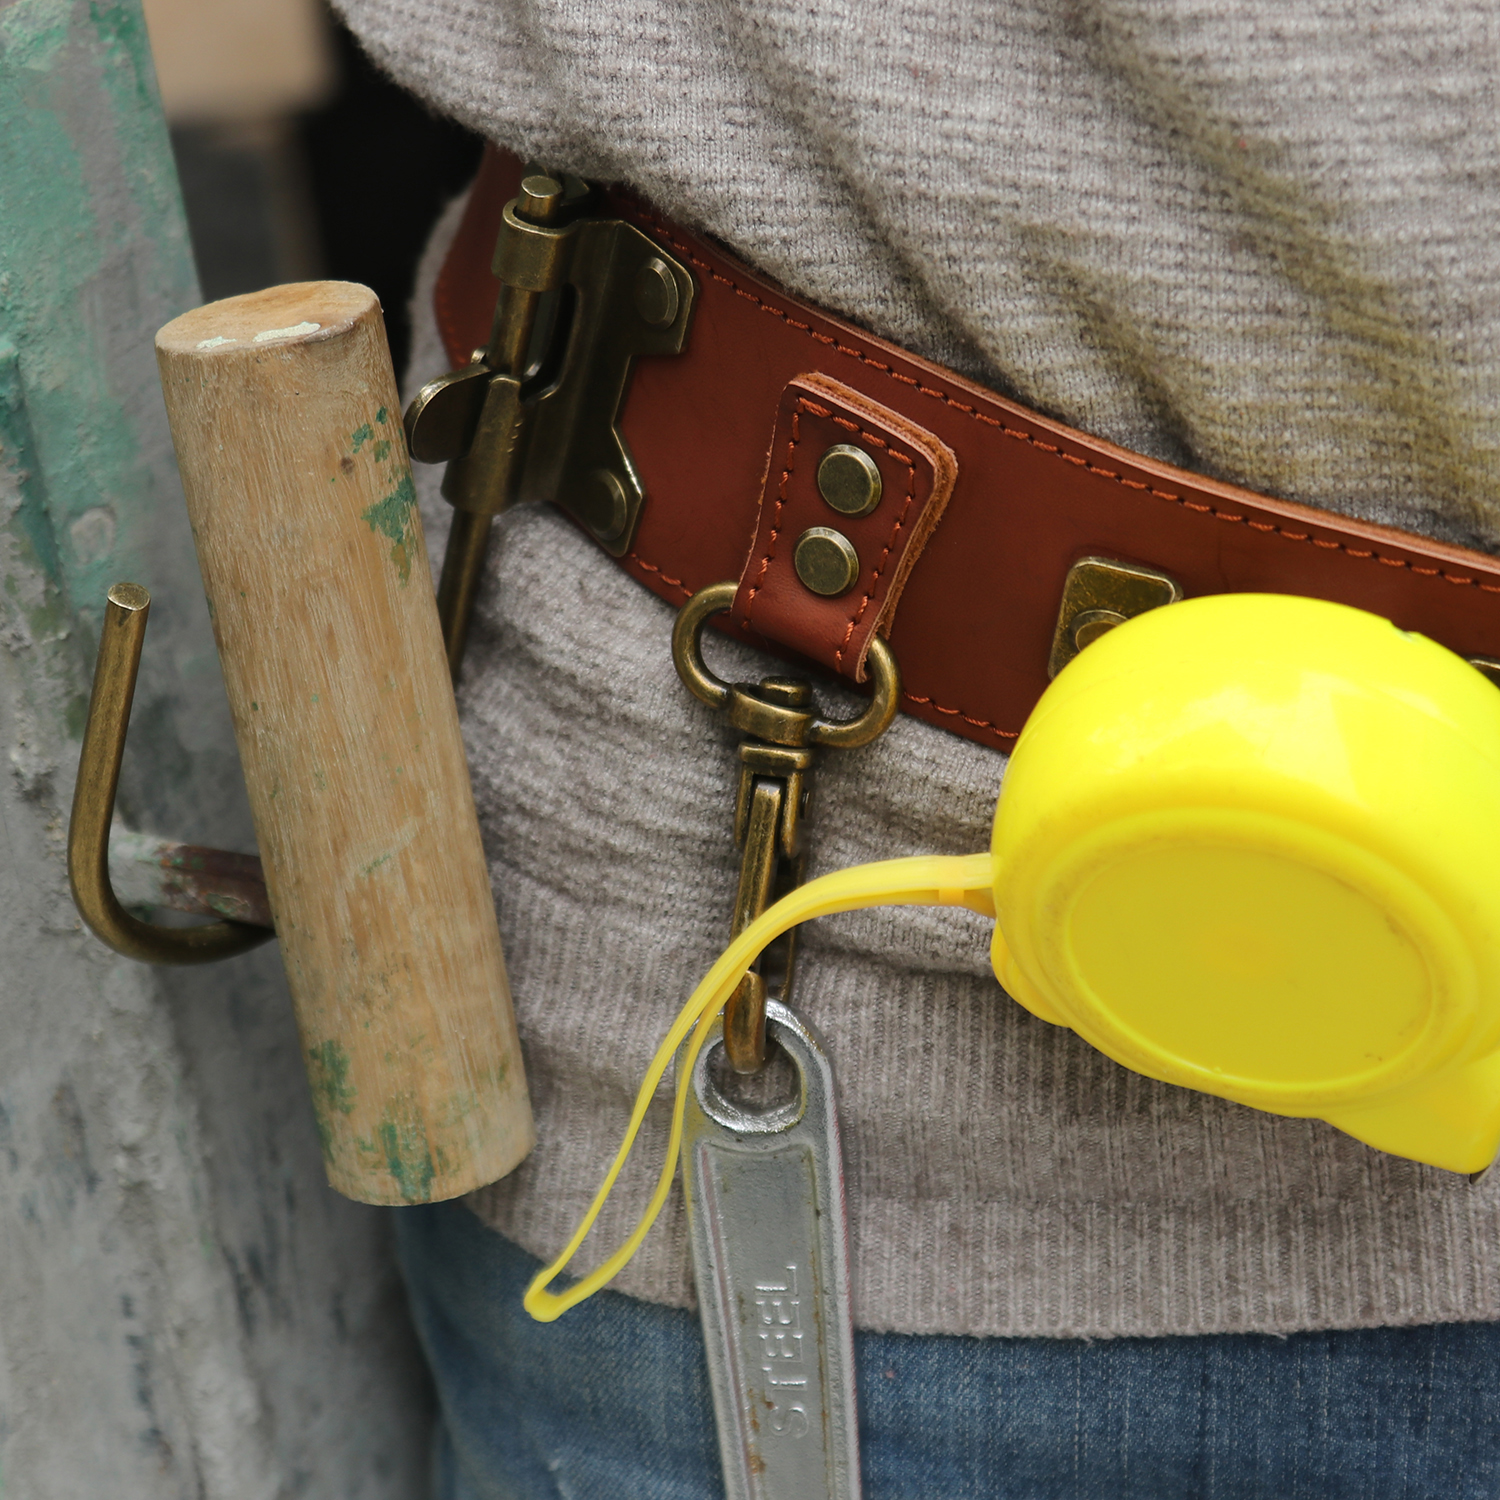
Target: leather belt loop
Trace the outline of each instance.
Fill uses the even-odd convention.
[[[789,381],[779,401],[754,538],[731,613],[741,628],[783,645],[854,681],[863,681],[870,643],[877,630],[886,637],[904,585],[952,494],[958,465],[951,448],[907,419],[833,379],[813,372]]]

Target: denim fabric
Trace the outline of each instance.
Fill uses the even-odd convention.
[[[1228,1335],[1087,1341],[856,1334],[865,1493],[869,1500],[1177,1500],[1397,1500],[1500,1495],[1500,1324],[1469,1324],[1274,1335]],[[531,1321],[520,1295],[539,1264],[457,1204],[397,1210],[402,1257],[415,1316],[439,1384],[443,1416],[436,1457],[436,1500],[718,1500],[722,1493],[699,1325],[690,1313],[605,1292],[546,1327]]]

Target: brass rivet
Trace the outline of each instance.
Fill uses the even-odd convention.
[[[578,502],[580,518],[599,540],[606,542],[617,540],[624,532],[629,515],[627,497],[622,483],[612,471],[600,468],[590,473]]]
[[[1116,626],[1125,623],[1126,616],[1116,611],[1108,609],[1095,609],[1082,612],[1071,622],[1075,648],[1080,651]]]
[[[878,506],[882,493],[882,481],[879,469],[869,454],[859,447],[840,443],[828,449],[819,462],[817,473],[818,488],[823,498],[833,509],[846,516],[857,517],[869,514]]]
[[[648,325],[655,327],[666,327],[672,324],[678,313],[680,299],[676,280],[668,266],[660,258],[652,257],[640,267],[634,282],[634,301],[637,312]]]
[[[804,532],[796,544],[793,555],[794,565],[799,578],[812,592],[827,597],[835,597],[848,591],[858,579],[860,569],[859,558],[852,544],[842,533],[827,527],[813,527]]]

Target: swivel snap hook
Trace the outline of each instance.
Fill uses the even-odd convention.
[[[711,616],[730,609],[739,585],[730,580],[698,591],[680,610],[673,631],[673,661],[686,687],[742,733],[734,831],[742,859],[730,936],[737,936],[772,904],[802,882],[804,866],[801,835],[816,747],[852,748],[868,744],[882,734],[894,718],[900,699],[900,673],[889,647],[877,637],[868,653],[875,685],[870,706],[851,721],[825,721],[813,711],[811,686],[804,678],[766,677],[758,685],[725,683],[705,665],[701,648],[702,631]],[[757,1072],[766,1061],[766,1004],[770,986],[782,1004],[790,1004],[794,973],[796,928],[770,946],[733,992],[724,1008],[723,1041],[730,1065],[743,1075]]]

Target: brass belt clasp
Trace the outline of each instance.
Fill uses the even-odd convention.
[[[492,267],[500,286],[489,343],[466,366],[424,386],[405,414],[405,431],[413,460],[447,464],[442,493],[456,508],[439,587],[439,612],[451,669],[456,677],[493,517],[520,500],[547,499],[565,510],[615,557],[628,551],[646,492],[617,422],[636,357],[680,353],[687,339],[696,287],[689,269],[642,230],[602,210],[599,195],[581,180],[528,167],[519,195],[505,207]]]
[[[731,580],[698,591],[680,611],[673,632],[673,660],[686,687],[742,733],[734,828],[742,858],[730,936],[736,936],[775,901],[801,883],[804,865],[801,831],[808,804],[816,746],[851,748],[869,743],[882,734],[894,718],[900,699],[900,673],[889,647],[877,636],[867,657],[875,686],[870,706],[853,720],[838,722],[820,719],[812,707],[811,685],[804,679],[780,676],[763,678],[758,685],[730,684],[715,676],[702,661],[701,636],[709,617],[730,609],[739,585]],[[795,928],[767,949],[725,1004],[723,1045],[732,1068],[744,1074],[759,1071],[766,1059],[766,1000],[770,989],[783,1004],[790,1004],[795,962]]]

